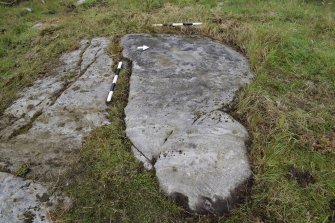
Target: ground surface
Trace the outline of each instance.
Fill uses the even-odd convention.
[[[24,2],[17,6],[9,7],[0,6],[0,110],[1,114],[12,104],[24,87],[30,86],[38,79],[48,75],[56,67],[62,53],[78,49],[80,40],[101,36],[109,37],[111,41],[108,51],[115,60],[120,59],[119,37],[129,33],[169,33],[205,35],[226,43],[242,52],[249,60],[255,79],[239,96],[239,102],[233,108],[233,116],[246,126],[252,140],[249,157],[251,161],[254,181],[249,195],[231,215],[218,220],[224,222],[328,222],[335,218],[334,202],[335,196],[334,147],[335,75],[335,56],[334,3],[330,1],[227,1],[197,1],[175,0],[171,1],[155,0],[137,1],[91,0],[80,6],[74,6],[75,1],[46,1],[45,6],[38,0]],[[59,185],[74,199],[73,208],[68,212],[55,214],[61,221],[108,222],[112,219],[127,222],[209,222],[211,217],[190,216],[182,211],[161,194],[154,173],[145,171],[132,155],[130,143],[126,137],[123,110],[127,103],[128,93],[129,70],[125,70],[120,76],[114,102],[108,109],[111,125],[95,130],[85,142],[78,167],[73,169],[69,176],[75,182],[67,187]],[[150,25],[157,22],[201,21],[205,23],[200,29],[186,28],[154,28]],[[27,12],[26,7],[32,8],[32,12]]]

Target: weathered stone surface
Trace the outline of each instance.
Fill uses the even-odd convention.
[[[14,176],[10,174],[0,172],[0,222],[6,223],[15,222],[31,222],[36,223],[45,222],[50,222],[49,211],[52,211],[55,205],[62,203],[68,206],[69,202],[68,198],[62,198],[55,195],[50,195],[45,187],[41,185],[30,180],[26,180],[22,178]]]
[[[54,70],[54,74],[44,79],[37,81],[30,87],[20,92],[20,98],[9,107],[0,118],[0,168],[16,172],[23,163],[30,168],[29,176],[43,183],[43,185],[32,181],[19,178],[7,173],[0,173],[0,222],[31,222],[48,222],[47,215],[48,210],[59,204],[59,199],[68,200],[61,194],[56,196],[54,190],[49,190],[78,157],[82,145],[83,139],[92,129],[109,123],[105,113],[106,106],[105,101],[110,85],[112,74],[112,60],[107,53],[107,49],[109,42],[106,38],[95,38],[91,41],[85,40],[81,41],[79,50],[64,54],[61,58],[63,65]]]
[[[61,59],[65,64],[55,70],[56,74],[36,82],[33,86],[22,91],[21,97],[6,110],[0,121],[3,125],[0,134],[0,162],[6,163],[6,167],[14,172],[24,163],[29,165],[31,170],[30,175],[48,181],[52,181],[62,174],[77,156],[82,144],[83,139],[92,129],[109,123],[107,117],[105,100],[106,94],[109,90],[112,73],[112,60],[106,52],[109,41],[104,38],[96,38],[91,41],[82,41],[80,49],[63,55]],[[22,128],[28,129],[25,133]]]
[[[250,82],[252,77],[246,60],[242,55],[219,43],[203,37],[187,37],[162,35],[154,36],[142,34],[124,36],[121,41],[124,48],[123,55],[133,61],[128,105],[125,110],[126,116],[127,134],[134,146],[133,150],[136,157],[145,163],[146,168],[154,166],[161,187],[166,194],[182,203],[192,210],[202,213],[207,212],[219,215],[228,210],[231,205],[232,193],[250,177],[251,173],[246,153],[246,147],[245,143],[248,139],[248,134],[245,128],[225,112],[232,102],[237,91]],[[148,51],[138,51],[136,47],[146,45],[150,47]]]

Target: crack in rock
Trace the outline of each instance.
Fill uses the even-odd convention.
[[[202,37],[196,36],[190,37],[163,35],[132,34],[124,36],[121,40],[123,47],[123,56],[132,61],[132,71],[128,104],[125,110],[126,132],[133,145],[141,150],[133,150],[134,154],[149,169],[154,167],[161,188],[166,194],[186,208],[199,213],[210,213],[216,215],[221,215],[229,211],[234,204],[234,191],[251,177],[251,172],[247,156],[246,142],[248,138],[248,133],[242,125],[222,110],[223,106],[231,105],[237,92],[252,80],[247,61],[243,56],[218,42]],[[136,46],[147,45],[151,48],[146,51],[137,51]]]
[[[31,119],[39,113],[41,113],[52,104],[59,97],[55,97],[55,95],[61,94],[64,90],[66,83],[69,78],[73,78],[72,76],[68,77],[68,74],[74,74],[74,76],[78,75],[78,68],[76,64],[80,57],[81,49],[68,53],[63,54],[60,59],[63,64],[62,66],[55,69],[52,73],[56,73],[58,75],[52,75],[44,79],[39,80],[35,82],[33,86],[25,89],[19,93],[19,99],[14,102],[10,107],[6,109],[2,117],[0,117],[0,122],[4,128],[0,132],[0,140],[7,140],[12,137],[13,133],[17,130],[31,123]]]
[[[83,58],[86,58],[83,55],[85,54],[87,50],[91,45],[88,45],[88,46],[84,48],[83,52],[80,56],[80,59],[78,63],[79,64],[78,66],[80,69],[79,73],[76,77],[72,78],[71,77],[71,81],[66,83],[59,93],[55,94],[51,103],[50,104],[51,107],[63,93],[64,92],[74,84],[81,76],[85,74],[88,69],[89,69],[91,65],[95,63],[100,55],[98,57],[98,53],[101,52],[101,48],[98,48],[101,46],[96,46],[94,47],[99,49],[98,50],[97,52],[93,52],[86,54],[89,56],[93,55],[90,53],[94,53],[94,56],[90,59],[92,59],[91,61],[87,62],[89,59],[85,59],[87,64],[83,66],[82,64]]]
[[[102,50],[99,41],[93,41],[85,40],[80,41],[80,48],[72,52],[63,54],[61,57],[61,61],[64,65],[55,69],[53,72],[57,74],[35,82],[33,86],[25,90],[19,94],[20,98],[11,106],[5,110],[4,114],[1,118],[0,123],[3,123],[2,128],[0,132],[0,139],[9,139],[15,135],[15,131],[31,124],[36,118],[36,114],[42,114],[44,109],[53,105],[64,91],[70,87],[79,77],[83,75],[92,64],[97,60],[98,54]]]
[[[45,186],[40,185],[38,191],[45,191],[37,194],[22,189],[15,187],[25,180],[0,172],[0,219],[11,219],[18,222],[25,212],[34,215],[34,222],[48,222],[47,218],[42,220],[46,215],[46,210],[40,202],[47,199],[43,192],[53,192],[52,187],[56,180],[66,172],[77,159],[84,139],[93,129],[110,123],[107,117],[105,98],[110,86],[110,81],[113,74],[112,69],[113,62],[107,52],[109,40],[105,38],[95,38],[90,41],[84,40],[80,42],[80,48],[72,52],[63,54],[60,59],[64,64],[54,70],[52,75],[36,82],[32,86],[22,90],[19,98],[8,108],[0,118],[0,123],[5,125],[0,132],[0,165],[12,172],[16,172],[22,164],[28,164],[30,171],[27,176],[40,182]],[[16,204],[10,200],[16,193],[10,189],[19,190],[23,200]],[[28,202],[36,206],[37,212],[32,212]],[[17,182],[14,187],[8,188],[8,181]],[[6,200],[7,204],[2,204],[2,200]],[[13,211],[11,207],[20,207]],[[31,180],[29,184],[34,185]]]

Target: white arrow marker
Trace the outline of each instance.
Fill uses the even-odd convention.
[[[145,45],[137,47],[138,50],[142,50],[141,49],[144,51],[148,49],[149,47]]]

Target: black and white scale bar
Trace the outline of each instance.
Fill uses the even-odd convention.
[[[113,80],[113,81],[110,92],[109,93],[107,98],[107,102],[110,102],[112,98],[114,90],[115,89],[117,80],[120,72],[122,68],[122,62],[119,62],[118,65],[116,72],[115,70],[115,74]]]
[[[163,24],[153,24],[153,26],[198,26],[203,24],[199,22],[195,22],[193,23],[179,23]]]

